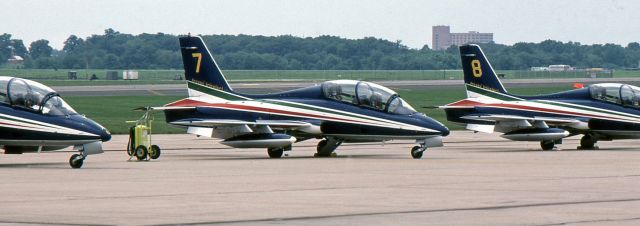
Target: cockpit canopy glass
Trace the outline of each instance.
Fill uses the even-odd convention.
[[[402,115],[408,115],[416,113],[416,110],[400,97],[396,97],[389,103],[388,112],[390,113]]]
[[[600,84],[594,84],[589,87],[591,96],[594,99],[622,105],[629,107],[640,108],[640,88],[635,86],[623,84],[613,83],[604,83]]]
[[[54,90],[40,83],[33,81],[24,79],[9,77],[4,77],[0,76],[0,95],[4,102],[16,107],[26,108],[26,109],[48,115],[62,115],[77,114],[74,109],[69,106]]]
[[[412,107],[398,96],[397,93],[383,86],[376,84],[362,81],[346,80],[335,80],[322,83],[322,88],[325,98],[336,100],[364,107],[371,108],[395,114],[411,114],[416,112]]]

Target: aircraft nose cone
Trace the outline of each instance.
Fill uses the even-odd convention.
[[[82,125],[82,130],[84,131],[98,136],[100,140],[104,142],[109,141],[112,137],[110,133],[105,127],[90,119],[80,115],[75,115],[70,118],[74,120]]]
[[[436,120],[427,116],[424,114],[416,114],[415,117],[419,117],[423,123],[422,124],[426,127],[437,131],[441,133],[442,136],[447,136],[450,134],[450,130],[443,124]]]
[[[107,129],[103,128],[103,130],[101,134],[100,135],[101,140],[104,142],[109,141],[111,139],[111,135],[109,131]]]
[[[448,136],[450,133],[450,131],[446,126],[442,125],[441,124],[440,128],[436,129],[441,132],[442,136]]]

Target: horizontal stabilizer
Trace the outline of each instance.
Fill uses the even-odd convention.
[[[186,107],[182,107],[178,106],[174,107],[170,106],[165,106],[161,107],[139,107],[132,110],[137,111],[159,111],[170,110],[189,109],[194,109],[197,107],[190,107],[192,106]]]

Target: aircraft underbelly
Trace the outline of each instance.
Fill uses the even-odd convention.
[[[41,140],[43,139],[37,140],[26,140],[6,139],[0,139],[0,145],[21,146],[63,146],[65,147],[70,146],[95,142],[100,140],[95,139],[79,140]]]
[[[99,136],[86,135],[82,134],[70,134],[55,132],[51,132],[27,130],[4,127],[0,127],[0,145],[32,146],[69,146],[79,144],[91,143],[100,140]]]
[[[320,129],[324,135],[328,135],[355,138],[378,138],[382,140],[401,139],[416,139],[434,136],[440,134],[436,132],[422,131],[397,128],[392,128],[377,126],[357,124],[336,122],[326,121],[321,124]]]

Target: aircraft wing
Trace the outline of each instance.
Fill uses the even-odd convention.
[[[464,116],[460,118],[470,120],[490,122],[493,124],[481,124],[469,123],[466,127],[467,129],[480,132],[491,133],[495,131],[505,133],[525,128],[549,128],[549,125],[569,127],[577,129],[588,129],[588,123],[576,119],[570,118],[540,117],[529,117],[514,115],[503,115],[481,114],[473,114],[471,115]]]
[[[227,119],[194,119],[190,120],[180,120],[171,122],[171,124],[186,126],[209,127],[240,126],[238,125],[257,126],[267,126],[277,128],[288,128],[305,127],[312,126],[312,124],[306,122],[287,120],[262,120],[250,121]]]
[[[464,116],[460,118],[472,120],[488,121],[492,122],[503,121],[515,121],[519,120],[538,121],[543,121],[547,123],[554,124],[577,123],[581,122],[577,119],[567,118],[543,117],[528,117],[513,115],[502,115],[480,114],[474,114],[470,115]]]

